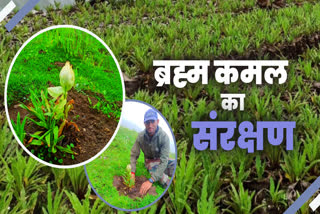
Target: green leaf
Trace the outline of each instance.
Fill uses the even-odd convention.
[[[42,89],[41,91],[41,95],[42,101],[44,101],[48,112],[50,113],[51,111],[49,103],[47,98]]]
[[[58,104],[54,106],[53,110],[55,114],[55,119],[58,119],[63,117],[64,115],[64,108],[66,104],[67,100],[66,99],[62,99]]]
[[[52,152],[52,153],[56,153],[57,151],[55,147],[53,147],[51,148]]]
[[[71,150],[72,149],[65,148],[61,146],[56,146],[60,151],[72,154],[74,154],[76,153]]]
[[[38,131],[33,134],[30,134],[30,136],[38,139],[40,139],[44,138],[39,135],[44,131]]]
[[[29,144],[32,145],[40,145],[38,146],[42,145],[42,141],[38,140],[34,140]]]
[[[58,86],[56,87],[50,87],[48,88],[48,92],[50,95],[51,96],[54,98],[56,98],[63,94],[65,92],[63,88],[64,87]]]
[[[45,138],[48,146],[49,148],[50,146],[50,138],[51,136],[49,132],[48,136],[47,134]]]

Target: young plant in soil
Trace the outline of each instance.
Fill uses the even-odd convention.
[[[21,142],[24,142],[26,133],[24,129],[26,122],[26,121],[28,117],[25,117],[21,123],[20,117],[20,113],[18,111],[17,118],[17,123],[15,124],[14,120],[11,119],[12,125],[14,129],[15,130],[17,135]]]
[[[47,93],[41,92],[41,101],[32,90],[30,97],[32,104],[28,106],[21,104],[20,106],[28,111],[33,116],[27,118],[42,129],[30,135],[31,137],[26,146],[34,145],[37,146],[44,146],[46,149],[40,148],[40,154],[38,154],[38,158],[44,159],[45,152],[48,152],[49,159],[53,153],[54,154],[59,150],[64,153],[68,153],[73,155],[77,154],[70,149],[75,145],[71,144],[64,147],[59,144],[65,136],[62,133],[65,127],[68,126],[73,125],[78,132],[79,130],[76,124],[67,120],[68,113],[73,107],[74,100],[67,101],[67,93],[74,85],[75,79],[72,67],[68,61],[67,61],[60,73],[60,82],[61,86],[48,88],[48,92],[54,99],[48,100]],[[60,158],[59,163],[64,162]]]
[[[75,76],[71,65],[69,61],[67,61],[65,65],[62,69],[60,73],[60,82],[61,86],[54,87],[50,87],[48,88],[48,92],[55,100],[56,105],[55,106],[53,110],[54,110],[54,115],[53,115],[56,120],[61,120],[62,122],[59,128],[59,134],[60,136],[63,130],[63,129],[67,124],[67,126],[72,125],[79,131],[79,130],[76,124],[67,120],[68,116],[68,112],[73,108],[74,99],[70,100],[67,104],[67,92],[74,86],[75,82]]]
[[[270,179],[270,187],[268,191],[269,194],[272,202],[275,206],[279,206],[281,204],[285,206],[286,206],[286,194],[284,190],[280,190],[280,180],[276,186],[275,183],[272,177]]]
[[[262,204],[253,208],[252,204],[252,200],[255,194],[255,191],[249,193],[249,191],[244,189],[243,185],[244,184],[240,183],[238,191],[237,190],[233,184],[231,182],[231,189],[229,192],[231,196],[231,200],[224,202],[230,207],[222,211],[235,214],[235,213],[240,214],[250,214],[254,213],[259,209],[264,206],[266,204]]]
[[[126,170],[123,174],[122,176],[124,185],[126,185],[130,190],[133,186],[134,188],[135,183],[134,179],[131,176],[131,166],[129,163],[126,168]]]

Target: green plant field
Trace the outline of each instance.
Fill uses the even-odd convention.
[[[119,196],[119,192],[117,190],[113,185],[114,176],[122,176],[122,172],[126,170],[127,164],[130,164],[130,152],[133,145],[138,135],[138,133],[127,128],[121,127],[112,143],[105,152],[101,155],[94,161],[85,166],[90,180],[93,186],[96,190],[99,195],[106,201],[113,206],[125,209],[135,209],[144,207],[151,203],[161,195],[164,190],[158,183],[154,184],[156,187],[157,196],[147,195],[142,199],[133,200],[126,196]],[[139,158],[137,161],[136,176],[144,176],[147,178],[151,177],[144,165],[144,157],[142,152]]]
[[[138,0],[128,2],[116,1],[96,3],[92,6],[88,4],[80,4],[60,10],[48,9],[46,16],[42,13],[30,14],[24,18],[24,23],[17,26],[9,34],[1,24],[0,31],[0,56],[1,92],[3,92],[6,74],[14,56],[23,43],[33,34],[46,27],[59,24],[71,24],[86,28],[101,37],[109,46],[120,63],[121,69],[130,77],[140,78],[141,82],[128,97],[149,103],[159,110],[167,119],[172,127],[177,141],[178,153],[178,164],[174,180],[168,191],[160,201],[140,213],[209,213],[252,213],[283,213],[320,174],[319,162],[320,158],[320,122],[319,118],[320,96],[320,49],[319,45],[320,31],[320,1],[295,0],[285,1],[285,6],[261,8],[256,1],[233,1],[225,0],[206,1],[166,0],[154,1]],[[80,213],[86,209],[97,209],[94,200],[104,209],[100,212],[121,213],[94,199],[86,194],[89,189],[83,177],[83,170],[73,176],[66,170],[53,170],[19,154],[23,151],[12,138],[2,113],[0,136],[0,209],[3,213],[28,212],[42,213],[44,209],[48,210],[52,206],[44,198],[51,192],[57,192],[55,203],[61,208],[61,212]],[[210,79],[208,85],[188,84],[183,90],[172,87],[166,87],[155,90],[146,83],[149,77],[153,77],[152,61],[162,59],[260,59],[289,60],[288,79],[284,85],[275,85],[234,84],[227,86],[221,85]],[[267,146],[264,151],[248,155],[244,151],[237,149],[229,152],[219,151],[194,151],[192,134],[196,131],[191,128],[191,121],[208,120],[210,110],[216,110],[218,114],[217,120],[255,121],[262,120],[296,121],[296,128],[294,132],[294,151],[286,151],[277,147]],[[220,92],[229,93],[246,93],[245,112],[227,112],[222,110]],[[298,213],[312,213],[306,203]],[[96,163],[106,164],[107,160],[99,158]],[[16,169],[26,165],[26,170],[22,172]],[[73,191],[77,196],[71,196]],[[77,201],[82,201],[82,207]]]

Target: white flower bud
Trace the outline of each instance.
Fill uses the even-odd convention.
[[[60,82],[61,86],[66,90],[64,91],[69,91],[74,85],[75,81],[75,77],[74,72],[71,65],[69,61],[67,61],[65,65],[62,69],[60,73]]]
[[[131,172],[131,165],[129,163],[126,168],[127,171],[130,172]]]

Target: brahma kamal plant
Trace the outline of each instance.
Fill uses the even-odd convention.
[[[49,87],[48,89],[48,93],[56,100],[55,102],[56,104],[54,108],[55,116],[54,114],[55,119],[60,120],[62,120],[62,122],[59,129],[59,134],[60,136],[62,132],[65,125],[73,125],[76,129],[78,132],[79,130],[77,126],[74,122],[67,121],[68,115],[68,113],[73,107],[74,100],[72,98],[68,103],[67,100],[67,94],[70,89],[74,86],[75,82],[75,77],[74,72],[71,65],[69,61],[67,61],[65,65],[62,69],[60,73],[60,82],[61,86],[53,87]]]
[[[125,185],[130,189],[133,187],[134,187],[135,183],[134,179],[131,176],[131,166],[129,163],[126,168],[126,170],[123,174],[123,176],[122,176],[124,180],[123,183]]]
[[[67,120],[69,111],[73,108],[74,99],[67,102],[67,94],[75,84],[75,77],[74,72],[68,60],[65,65],[62,69],[60,73],[60,86],[54,87],[50,87],[46,90],[52,98],[51,100],[47,98],[47,93],[41,92],[41,98],[40,100],[32,90],[30,97],[32,104],[28,106],[21,104],[20,106],[25,109],[35,117],[28,117],[28,119],[37,125],[41,127],[42,130],[36,132],[30,135],[31,137],[28,142],[24,142],[27,146],[31,145],[35,145],[40,146],[45,145],[49,153],[56,153],[57,149],[64,153],[77,154],[70,149],[75,145],[71,144],[66,147],[59,145],[59,141],[60,143],[64,137],[62,134],[64,128],[71,125],[74,126],[77,131],[80,131],[75,123]],[[39,158],[43,159],[43,151]]]

